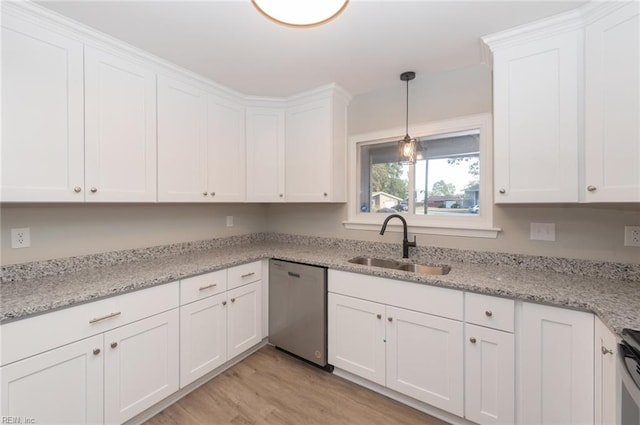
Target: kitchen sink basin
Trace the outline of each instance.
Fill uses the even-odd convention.
[[[359,256],[348,260],[351,263],[369,266],[386,268],[389,269],[407,271],[420,274],[437,275],[445,275],[449,273],[452,267],[445,265],[434,265],[414,263],[406,263],[393,260],[370,257]]]

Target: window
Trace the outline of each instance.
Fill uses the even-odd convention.
[[[418,143],[418,158],[415,165],[402,165],[397,162],[397,137],[381,137],[384,133],[360,136],[350,141],[350,164],[355,164],[354,169],[350,169],[352,187],[355,187],[349,207],[349,220],[344,224],[348,228],[379,230],[378,224],[389,214],[396,213],[403,214],[414,232],[472,236],[479,237],[496,237],[498,229],[492,228],[491,127],[490,115],[480,115],[419,126],[410,131]]]

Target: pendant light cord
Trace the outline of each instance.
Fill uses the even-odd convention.
[[[408,108],[409,104],[408,99],[409,93],[408,84],[409,86],[409,81],[407,78],[406,85],[406,125],[405,130],[406,128],[406,136],[408,136]]]

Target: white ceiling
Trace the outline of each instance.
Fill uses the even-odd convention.
[[[245,94],[265,96],[287,96],[335,81],[355,96],[399,83],[400,72],[414,70],[419,78],[427,78],[432,74],[480,64],[479,37],[581,6],[585,2],[575,1],[380,1],[352,0],[342,15],[324,26],[306,29],[299,29],[280,26],[266,19],[255,10],[249,0],[207,1],[42,1],[42,5]]]

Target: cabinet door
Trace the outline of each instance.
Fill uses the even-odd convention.
[[[194,86],[158,75],[158,201],[207,201],[206,174],[207,159],[206,140],[206,93]]]
[[[84,201],[84,152],[83,103],[83,47],[81,43],[35,25],[25,22],[5,13],[2,17],[2,109],[2,158],[1,163],[2,201],[68,201]]]
[[[514,334],[469,324],[465,324],[466,343],[465,350],[465,417],[470,420],[479,424],[507,424],[514,423],[515,417],[515,371]]]
[[[574,202],[578,200],[578,67],[582,57],[580,53],[580,32],[576,30],[494,52],[494,163],[496,192],[494,198],[496,203],[539,202]]]
[[[331,104],[330,99],[326,99],[307,103],[287,109],[286,120],[286,133],[285,144],[286,170],[285,174],[287,201],[292,202],[316,202],[329,200],[331,184],[332,162],[331,164],[332,135]]]
[[[617,337],[604,325],[600,319],[595,317],[595,345],[594,349],[595,363],[595,425],[613,425],[619,423],[617,416],[617,387],[616,383],[617,363]]]
[[[634,1],[621,3],[622,7],[587,26],[585,33],[586,38],[585,53],[585,126],[585,183],[587,187],[585,200],[596,202],[640,202],[640,4]]]
[[[227,346],[227,295],[223,293],[180,307],[180,384],[181,388],[185,386],[226,362]]]
[[[0,368],[0,417],[14,417],[33,418],[37,423],[60,424],[97,424],[103,422],[103,336],[97,335],[11,364]]]
[[[329,363],[339,368],[379,384],[385,386],[385,309],[384,305],[331,293],[328,294],[328,353]]]
[[[105,346],[105,362],[104,366],[105,380],[105,422],[109,424],[122,423],[178,390],[179,385],[179,312],[177,308],[116,329],[104,334]]]
[[[154,71],[133,62],[91,47],[85,47],[85,152],[87,201],[156,201],[156,77]]]
[[[261,282],[259,281],[228,291],[227,294],[227,321],[228,325],[227,338],[227,358],[230,359],[250,348],[262,340],[262,303]]]
[[[254,202],[281,202],[285,200],[284,164],[285,160],[284,140],[285,134],[285,111],[281,108],[252,108],[247,109],[246,133],[247,163],[247,201]]]
[[[208,182],[207,186],[210,200],[222,202],[236,202],[245,200],[246,151],[245,146],[245,112],[242,106],[234,102],[210,95],[208,99],[207,117]]]
[[[522,303],[520,326],[518,337],[517,383],[519,423],[526,424],[589,424],[594,422],[594,359],[593,355],[594,339],[594,314],[529,303]]]
[[[387,387],[459,416],[463,416],[463,326],[461,322],[430,315],[386,306],[386,340],[387,370],[386,383]]]

